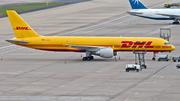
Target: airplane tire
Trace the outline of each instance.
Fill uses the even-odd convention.
[[[152,60],[154,61],[155,59],[153,56]]]
[[[90,61],[91,59],[91,57],[87,57],[87,61]]]
[[[179,24],[179,22],[174,22],[171,24]]]
[[[88,59],[85,57],[84,56],[82,60],[85,61]]]
[[[144,68],[146,69],[147,67],[145,64]]]
[[[93,60],[95,58],[92,56],[90,56],[91,60]]]

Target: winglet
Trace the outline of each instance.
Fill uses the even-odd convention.
[[[10,21],[15,34],[16,38],[25,38],[36,37],[40,37],[40,35],[38,35],[25,21],[15,12],[17,11],[11,10],[6,10],[8,16]]]
[[[129,1],[131,5],[132,9],[147,9],[147,7],[145,7],[143,3],[139,0],[129,0]]]

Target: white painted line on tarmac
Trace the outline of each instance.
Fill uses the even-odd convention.
[[[64,100],[62,101],[69,100],[73,101],[76,100],[76,101],[83,100],[95,100],[100,101],[104,99],[105,99],[105,97],[101,97],[91,96],[93,97],[85,96],[82,97],[80,96],[75,97],[77,96],[0,96],[0,100],[4,101],[5,100],[12,100],[10,101],[18,100],[19,101],[19,100],[23,101],[21,100],[26,101],[32,100],[43,101],[48,101],[57,100],[55,101],[60,100]]]
[[[138,95],[140,93],[138,92],[137,92],[133,95]]]
[[[14,45],[7,45],[9,46],[0,47],[0,49],[6,48],[9,47],[16,46]]]
[[[128,98],[125,100],[123,101],[128,101],[130,99]]]
[[[162,79],[164,76],[159,77]]]
[[[120,19],[124,18],[128,16],[129,16],[131,15],[126,15],[121,17],[120,17],[106,22],[95,25],[83,28],[73,31],[68,32],[61,34],[57,34],[60,35],[64,35],[77,32],[79,31],[83,31],[83,30],[91,28],[100,26],[114,21]],[[121,22],[118,23],[121,23],[132,19],[134,18],[132,18]]]

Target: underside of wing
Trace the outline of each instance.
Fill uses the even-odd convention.
[[[169,16],[171,18],[176,18],[174,19],[179,18],[180,18],[180,15],[172,14],[168,14],[156,13],[156,14],[164,16]]]
[[[64,45],[66,46],[78,49],[82,50],[91,51],[99,51],[101,49],[107,48],[109,47],[104,47],[96,46],[92,46],[78,45]]]

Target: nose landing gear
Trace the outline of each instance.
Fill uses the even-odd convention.
[[[157,52],[153,52],[153,56],[152,60],[154,61],[156,57]]]

